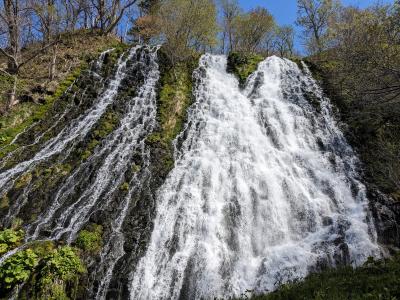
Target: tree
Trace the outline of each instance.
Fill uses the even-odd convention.
[[[90,0],[96,13],[96,17],[95,24],[100,30],[102,34],[107,34],[111,33],[122,19],[127,9],[128,9],[138,2],[138,0]]]
[[[257,52],[261,47],[263,42],[267,35],[273,31],[275,24],[273,16],[264,8],[259,7],[252,10],[248,13],[237,16],[234,21],[233,26],[233,44],[234,44],[233,48],[235,51],[252,52]]]
[[[138,18],[134,21],[133,25],[129,32],[129,35],[133,36],[133,40],[140,43],[140,42],[151,43],[152,38],[157,38],[161,33],[161,29],[160,20],[157,16],[148,14]]]
[[[161,42],[165,42],[164,47],[167,54],[174,63],[185,60],[193,54],[193,50],[200,51],[204,51],[216,45],[216,37],[218,29],[216,18],[216,8],[213,0],[163,0],[151,16],[139,19],[135,23],[137,34],[150,38],[158,38]]]
[[[0,53],[7,58],[7,69],[0,69],[0,71],[13,79],[13,85],[9,93],[8,107],[10,108],[18,103],[18,100],[16,95],[17,91],[18,77],[21,68],[55,44],[56,42],[45,44],[38,47],[33,47],[31,51],[21,52],[21,48],[26,45],[32,35],[31,33],[33,16],[32,15],[32,9],[27,1],[13,0],[3,0],[0,12],[0,18],[3,21],[6,31],[7,38],[4,47],[0,48]]]
[[[141,16],[144,14],[148,15],[149,14],[150,14],[152,10],[156,8],[160,3],[160,0],[142,0],[138,5],[141,11]]]
[[[240,7],[237,0],[221,0],[220,3],[222,11],[222,26],[223,30],[222,35],[222,53],[225,53],[226,50],[233,51],[233,28],[235,19],[240,15],[241,11]]]
[[[316,53],[320,52],[326,48],[328,33],[328,29],[329,19],[333,16],[340,3],[335,0],[297,0],[298,16],[296,24],[303,27],[306,37],[306,41],[307,47],[310,53]]]
[[[57,47],[57,43],[59,39],[59,35],[62,30],[61,25],[62,12],[60,10],[61,6],[54,0],[33,0],[31,6],[39,20],[40,30],[43,37],[43,45],[48,45],[52,44],[51,49],[51,57],[49,65],[49,80],[53,81],[56,73]]]
[[[283,27],[278,27],[276,31],[276,49],[281,57],[289,57],[293,55],[294,41],[294,30],[292,26],[281,26]]]

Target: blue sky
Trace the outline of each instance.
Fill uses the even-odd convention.
[[[296,0],[239,0],[240,4],[244,10],[248,10],[257,6],[261,6],[265,7],[272,13],[276,20],[278,24],[283,25],[290,24],[294,25],[296,19],[297,9]],[[352,5],[363,8],[378,2],[381,3],[392,3],[395,1],[391,0],[342,0],[343,5]],[[297,50],[302,51],[302,43],[299,35],[302,31],[297,27],[297,35],[295,43]]]

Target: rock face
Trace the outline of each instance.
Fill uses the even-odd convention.
[[[370,189],[369,193],[370,205],[375,221],[377,232],[378,240],[381,244],[385,245],[388,249],[390,254],[397,252],[400,247],[400,202],[393,199],[376,190],[372,190]]]

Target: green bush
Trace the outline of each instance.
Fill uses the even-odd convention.
[[[101,225],[93,224],[86,230],[82,230],[78,235],[76,242],[76,246],[86,252],[91,254],[95,254],[99,252],[101,250],[103,241],[102,240],[102,235],[103,229]]]
[[[15,286],[28,280],[34,268],[38,265],[39,259],[33,250],[29,249],[26,249],[15,254],[9,258],[1,265],[0,270],[0,291],[6,291],[11,290]]]
[[[0,231],[0,255],[1,255],[21,245],[22,242],[24,238],[24,231],[22,230],[4,229],[6,230]]]
[[[75,249],[69,246],[64,246],[54,251],[44,258],[41,266],[38,272],[39,279],[36,287],[39,291],[38,294],[40,299],[68,299],[67,286],[72,286],[72,291],[76,290],[78,284],[78,280],[81,274],[85,273],[86,270]]]

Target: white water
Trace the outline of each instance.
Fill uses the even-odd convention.
[[[140,60],[145,77],[145,81],[138,91],[138,95],[130,100],[127,110],[118,127],[86,162],[81,164],[77,170],[68,178],[66,183],[60,188],[53,201],[52,205],[44,215],[39,217],[37,221],[28,229],[28,233],[35,227],[33,234],[29,236],[28,240],[36,239],[44,225],[52,221],[56,224],[52,229],[51,239],[60,239],[64,233],[69,233],[68,242],[72,242],[75,238],[76,234],[87,221],[94,206],[107,208],[111,194],[121,186],[125,172],[130,167],[127,163],[135,151],[143,152],[145,138],[153,129],[155,125],[156,107],[156,94],[155,90],[159,75],[158,66],[156,62],[157,51],[153,49],[151,55],[143,54]],[[74,202],[74,204],[64,209],[63,203],[75,192],[76,186],[86,169],[99,159],[103,160],[97,168],[96,176]],[[59,208],[64,210],[55,220],[54,215]],[[148,66],[144,63],[149,55],[151,59]]]
[[[328,100],[323,98],[321,92],[307,71],[303,72],[292,62],[274,57],[265,60],[248,82],[245,91],[239,91],[237,79],[226,72],[226,58],[221,56],[204,55],[197,73],[198,83],[195,92],[196,102],[190,110],[186,132],[187,138],[177,156],[176,165],[158,194],[157,214],[149,248],[131,276],[130,299],[212,299],[216,297],[238,297],[250,289],[256,293],[275,289],[279,283],[306,275],[312,267],[339,262],[359,264],[369,256],[379,254],[373,227],[367,221],[367,201],[364,187],[357,179],[356,158],[333,119]],[[313,93],[321,102],[321,112],[317,113],[304,97],[301,90]]]

